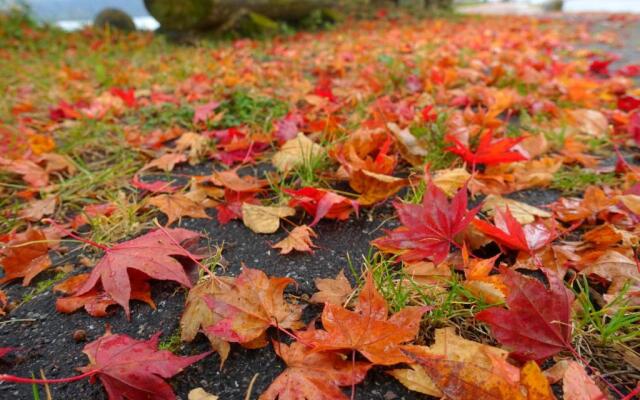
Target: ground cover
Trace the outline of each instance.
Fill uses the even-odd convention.
[[[197,387],[223,399],[278,398],[429,398],[579,399],[632,398],[640,379],[638,229],[640,194],[637,148],[640,143],[640,95],[636,80],[637,18],[632,16],[415,18],[387,9],[368,20],[349,20],[323,31],[300,31],[274,37],[192,41],[178,46],[150,33],[124,33],[88,29],[71,33],[38,27],[18,15],[4,16],[0,25],[0,138],[0,229],[2,277],[0,336],[0,392],[20,398],[114,398],[141,395],[139,383],[156,398],[184,398]],[[84,366],[82,380],[36,385],[17,383],[16,377],[70,378]],[[132,360],[114,351],[133,348],[145,355]]]

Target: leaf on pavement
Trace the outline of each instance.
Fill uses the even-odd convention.
[[[402,188],[407,185],[408,181],[407,179],[395,177],[390,175],[379,174],[362,169],[353,172],[349,181],[350,187],[361,195],[356,201],[362,205],[371,205],[384,200],[398,192]]]
[[[285,189],[284,192],[293,197],[289,202],[289,206],[294,207],[301,206],[307,213],[315,218],[309,226],[312,227],[316,225],[320,219],[325,218],[341,220],[346,220],[354,209],[358,214],[358,203],[345,197],[331,191],[310,187],[305,187],[298,190]]]
[[[228,342],[222,340],[215,335],[207,334],[206,329],[223,319],[223,316],[213,311],[208,305],[206,300],[206,296],[216,296],[227,290],[231,287],[233,280],[231,277],[217,276],[214,278],[206,278],[190,289],[187,297],[183,314],[180,320],[180,326],[181,340],[185,342],[190,342],[195,339],[198,332],[202,329],[207,336],[211,344],[212,349],[218,353],[220,357],[222,366],[227,358],[230,350],[230,346]]]
[[[108,315],[107,311],[108,307],[117,304],[110,295],[98,288],[94,288],[86,293],[79,295],[72,295],[56,299],[56,311],[63,313],[72,313],[83,307],[88,314],[95,317],[104,317]],[[143,279],[131,279],[131,299],[145,302],[154,309],[157,309],[151,295],[151,287],[149,283]],[[86,281],[90,277],[88,273],[73,276],[53,287],[53,291],[65,294],[71,294],[78,290]]]
[[[259,400],[296,400],[303,399],[326,400],[345,400],[349,398],[340,390],[340,386],[350,386],[360,383],[365,377],[372,364],[358,361],[354,362],[335,352],[326,352],[318,353],[301,343],[295,342],[289,346],[283,343],[274,342],[273,345],[276,352],[288,366],[259,398]]]
[[[392,231],[387,231],[387,236],[374,240],[373,244],[381,250],[399,254],[402,261],[413,262],[431,259],[437,264],[441,262],[448,256],[450,247],[454,241],[455,236],[464,230],[478,211],[479,207],[467,211],[467,192],[465,187],[460,190],[449,203],[445,193],[430,181],[427,186],[421,205],[398,203],[394,204],[402,226]]]
[[[204,330],[209,335],[213,335],[225,341],[239,343],[251,348],[263,347],[267,344],[266,337],[266,330],[270,327],[277,327],[283,329],[297,329],[303,326],[300,318],[303,306],[289,303],[284,298],[284,289],[295,280],[282,277],[269,277],[261,270],[244,267],[241,273],[226,290],[205,297],[205,301],[214,312],[223,318]]]
[[[388,308],[386,301],[375,288],[370,272],[358,299],[354,312],[337,305],[326,303],[322,315],[322,323],[324,330],[320,330],[312,328],[298,333],[298,338],[303,342],[313,347],[313,351],[318,352],[338,350],[357,350],[373,363],[381,365],[391,365],[408,361],[407,357],[400,351],[400,346],[415,339],[419,329],[421,317],[429,309],[425,307],[407,307],[389,317]]]
[[[311,227],[306,225],[302,225],[295,228],[282,240],[271,246],[280,249],[280,254],[288,254],[294,250],[304,252],[313,252],[313,248],[316,247],[312,241],[312,238],[317,236]]]
[[[192,286],[183,266],[174,256],[182,256],[187,258],[202,259],[201,255],[191,253],[181,245],[191,243],[199,238],[200,234],[184,229],[162,229],[152,231],[142,236],[105,249],[105,254],[91,272],[90,276],[80,289],[72,295],[77,296],[86,294],[100,284],[104,290],[115,302],[123,307],[127,316],[130,317],[129,301],[131,297],[132,286],[130,281],[129,270],[136,270],[145,274],[153,279],[174,281],[186,287]]]
[[[151,161],[141,168],[139,172],[142,172],[154,168],[156,168],[166,172],[169,172],[173,170],[176,164],[178,164],[187,161],[186,155],[179,153],[167,153]]]
[[[264,233],[264,234],[276,232],[280,226],[280,219],[295,215],[295,209],[287,206],[264,206],[247,203],[242,203],[242,215],[243,223],[255,233]]]
[[[188,357],[179,357],[169,351],[157,349],[160,333],[156,334],[146,341],[140,341],[123,334],[112,334],[108,329],[104,336],[86,345],[83,350],[89,359],[89,365],[78,369],[83,373],[94,372],[103,385],[110,399],[142,399],[175,400],[175,395],[171,387],[165,380],[174,376],[188,366],[206,357],[210,352]]]
[[[48,252],[50,245],[44,232],[35,228],[28,228],[25,232],[18,234],[16,238],[7,243],[5,248],[0,251],[0,265],[3,267],[4,275],[0,280],[0,285],[15,279],[23,278],[23,286],[28,286],[32,279],[52,265]]]
[[[152,197],[146,200],[148,204],[158,208],[163,213],[167,216],[167,221],[166,225],[168,226],[185,216],[196,218],[210,219],[202,204],[194,201],[185,195],[180,193],[176,193],[174,194],[163,194]]]
[[[315,284],[319,291],[313,294],[314,295],[310,298],[310,302],[315,303],[328,303],[336,305],[343,305],[353,291],[350,283],[344,274],[343,269],[337,274],[336,278],[315,278]]]

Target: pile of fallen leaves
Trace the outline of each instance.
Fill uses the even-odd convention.
[[[554,399],[560,386],[565,399],[633,398],[637,381],[612,382],[605,371],[597,369],[578,343],[588,336],[583,321],[594,306],[613,339],[627,346],[625,361],[638,371],[640,272],[638,256],[640,209],[640,166],[635,165],[640,139],[640,90],[633,79],[640,74],[640,65],[612,66],[616,56],[584,49],[584,44],[616,45],[621,39],[609,30],[590,36],[588,22],[520,18],[444,20],[417,20],[380,13],[378,20],[353,22],[328,31],[260,41],[244,39],[213,47],[175,48],[146,33],[122,34],[90,30],[66,34],[24,23],[13,30],[0,30],[0,55],[6,68],[57,53],[60,63],[37,62],[15,69],[0,109],[0,171],[2,178],[1,284],[20,280],[25,286],[52,269],[69,275],[52,288],[61,295],[52,306],[62,313],[83,312],[101,318],[121,306],[129,319],[132,299],[156,306],[150,291],[156,280],[171,281],[189,290],[180,324],[182,341],[190,342],[203,333],[223,364],[236,344],[251,349],[270,345],[287,366],[260,399],[339,399],[365,379],[370,368],[380,368],[413,391],[447,399]],[[240,276],[227,276],[211,265],[200,233],[178,227],[184,219],[216,219],[220,224],[241,223],[258,235],[287,230],[288,236],[273,245],[283,255],[314,251],[315,227],[327,221],[362,217],[389,200],[399,223],[371,243],[392,268],[405,274],[395,284],[416,286],[435,297],[450,290],[453,279],[463,288],[470,305],[468,320],[485,330],[483,344],[451,325],[433,330],[427,322],[437,306],[415,300],[393,313],[383,290],[374,284],[375,266],[363,271],[355,290],[345,276],[317,278],[318,291],[308,301],[284,294],[293,278],[267,276],[262,270],[243,267]],[[144,341],[109,332],[84,347],[89,363],[78,376],[51,381],[0,375],[4,382],[50,383],[99,378],[110,399],[175,398],[167,379],[209,354],[181,357],[157,348],[158,335]],[[59,265],[52,255],[67,253],[71,244],[98,261],[93,267]],[[80,61],[83,55],[121,52],[122,59],[112,71]],[[306,302],[323,305],[320,318],[310,322],[302,317]],[[529,200],[537,192],[551,193],[552,202],[534,205]],[[0,313],[11,316],[11,300],[0,290]],[[613,16],[607,22],[624,25],[638,21],[630,16]],[[155,57],[148,59],[125,58],[143,49]],[[38,48],[43,41],[61,47]],[[208,395],[196,389],[189,398]],[[13,350],[1,347],[0,358]]]

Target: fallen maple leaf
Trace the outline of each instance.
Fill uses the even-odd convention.
[[[301,400],[305,399],[324,400],[345,400],[349,398],[340,390],[340,386],[348,386],[360,383],[365,377],[372,364],[364,362],[354,362],[347,360],[340,353],[328,352],[318,353],[301,343],[295,342],[290,345],[273,341],[274,351],[286,362],[287,368],[273,382],[265,392],[260,396],[258,400]]]
[[[201,203],[198,203],[181,193],[177,193],[173,194],[162,194],[145,200],[148,204],[156,207],[167,216],[167,226],[171,225],[174,221],[179,220],[185,216],[196,218],[210,219]]]
[[[323,218],[327,218],[341,220],[347,220],[352,210],[358,213],[358,203],[345,197],[331,191],[310,187],[305,187],[298,190],[285,189],[284,192],[293,197],[289,202],[289,206],[294,207],[300,206],[309,214],[315,218],[309,226],[313,227]]]
[[[429,347],[405,345],[402,349],[412,354],[419,354],[451,361],[470,363],[486,369],[491,369],[492,361],[488,354],[507,360],[508,352],[498,348],[468,340],[456,335],[454,327],[435,330],[435,343]],[[411,368],[394,369],[388,372],[411,390],[441,398],[443,394],[424,368],[417,364],[410,364]]]
[[[39,221],[45,216],[50,215],[54,213],[56,207],[57,201],[56,197],[52,196],[45,199],[31,201],[31,202],[27,204],[25,208],[20,211],[20,216],[25,219],[31,221]]]
[[[81,295],[74,295],[63,297],[56,299],[56,311],[63,313],[72,313],[83,307],[89,315],[96,317],[104,317],[108,315],[107,310],[109,306],[118,304],[106,293],[102,289],[95,288]],[[148,282],[141,279],[131,279],[131,299],[145,302],[154,309],[156,308],[155,304],[151,297],[151,287]],[[90,277],[88,273],[73,276],[53,287],[53,291],[65,294],[70,294],[77,291],[86,281]]]
[[[227,358],[230,350],[229,343],[212,334],[207,334],[206,328],[214,325],[224,318],[223,316],[213,311],[208,305],[206,299],[207,296],[216,296],[231,288],[233,281],[231,277],[223,277],[213,277],[204,279],[192,288],[189,291],[185,304],[183,315],[181,316],[180,323],[181,340],[185,342],[190,342],[194,340],[197,334],[201,329],[207,336],[210,342],[212,349],[218,353],[220,357],[222,366]]]
[[[30,186],[37,189],[47,186],[49,182],[49,175],[47,171],[34,162],[26,159],[10,160],[0,156],[0,170],[1,170],[15,174],[21,175],[22,179]]]
[[[514,357],[524,360],[543,360],[563,350],[570,349],[571,345],[570,341],[572,329],[571,320],[571,308],[574,298],[573,292],[566,288],[562,280],[555,272],[543,268],[549,283],[549,289],[545,288],[544,284],[534,278],[527,278],[521,274],[503,267],[500,271],[509,290],[506,300],[509,310],[499,307],[493,307],[480,312],[476,315],[476,319],[489,324],[495,337],[503,344],[512,350]]]
[[[209,139],[195,132],[185,132],[175,142],[177,152],[181,153],[188,149],[188,160],[190,165],[196,165],[206,154],[209,148],[210,143]]]
[[[181,244],[194,241],[201,237],[198,233],[183,229],[163,229],[152,231],[142,236],[116,245],[110,248],[103,246],[98,246],[106,252],[103,257],[93,269],[88,280],[73,295],[78,296],[88,293],[100,283],[106,292],[115,302],[123,307],[128,318],[130,317],[129,301],[131,297],[132,288],[128,271],[130,269],[139,271],[154,279],[175,281],[186,287],[192,287],[191,283],[182,265],[174,256],[182,256],[191,259],[202,259],[201,255],[194,254],[185,249]]]
[[[373,363],[381,365],[391,365],[408,361],[407,357],[400,352],[400,345],[415,339],[419,329],[421,317],[429,307],[407,307],[389,317],[388,308],[386,301],[375,288],[370,272],[367,276],[354,311],[348,310],[340,306],[329,303],[325,303],[322,315],[322,323],[324,330],[310,329],[297,333],[299,340],[312,347],[314,352],[320,352],[336,350],[357,350]]]
[[[136,188],[142,190],[148,191],[154,193],[169,193],[177,191],[181,187],[177,186],[173,186],[171,182],[163,181],[159,180],[150,182],[142,181],[137,173],[131,180],[131,184]]]
[[[313,248],[316,247],[312,242],[312,238],[317,236],[311,227],[306,225],[302,225],[295,228],[282,240],[271,246],[274,248],[280,248],[280,254],[288,254],[293,250],[305,252],[313,252]]]
[[[492,165],[511,162],[522,161],[528,159],[523,154],[512,149],[518,144],[526,138],[524,136],[516,138],[504,138],[493,141],[493,132],[489,130],[481,136],[476,151],[472,152],[467,145],[463,143],[456,137],[452,135],[447,135],[445,139],[454,145],[445,149],[445,150],[458,155],[475,169],[475,166],[479,164],[486,165]]]
[[[574,361],[569,361],[563,379],[563,394],[565,400],[605,400],[608,398],[596,384],[581,365]]]
[[[196,125],[201,122],[206,123],[214,112],[220,105],[222,103],[215,101],[211,101],[211,102],[198,106],[194,108],[194,114],[192,124]]]
[[[409,262],[421,261],[425,259],[431,259],[436,263],[442,262],[448,255],[455,236],[466,228],[478,211],[479,207],[467,211],[467,192],[465,187],[459,190],[450,203],[445,193],[430,181],[427,186],[421,205],[396,203],[394,206],[398,213],[402,226],[392,231],[387,231],[387,236],[375,240],[371,243],[382,250],[400,254],[400,258],[404,261]]]
[[[334,279],[326,278],[315,278],[315,284],[319,291],[313,294],[309,301],[313,303],[328,303],[336,305],[343,305],[349,296],[352,294],[353,290],[350,283],[345,276],[343,270],[341,270]]]
[[[456,168],[454,169],[449,169],[439,170],[435,172],[432,178],[433,183],[444,192],[447,196],[452,197],[462,188],[464,187],[466,182],[469,180],[471,176],[465,168]]]
[[[295,215],[295,209],[285,206],[264,206],[247,203],[242,203],[242,217],[244,225],[251,229],[254,233],[273,233],[277,231],[280,226],[280,219]]]
[[[10,347],[0,347],[0,358],[1,358],[13,351],[14,351],[14,348]]]
[[[281,329],[296,329],[303,326],[300,320],[302,306],[289,303],[283,298],[284,288],[295,281],[291,278],[277,277],[269,277],[261,270],[244,267],[241,273],[233,282],[228,289],[205,297],[205,301],[214,312],[223,318],[204,330],[208,335],[212,335],[229,342],[236,342],[251,348],[262,347],[267,344],[265,331],[272,326]]]
[[[384,200],[398,192],[402,188],[407,185],[408,181],[407,179],[372,172],[362,169],[353,172],[349,181],[351,188],[360,194],[357,203],[365,206],[374,204]]]
[[[209,393],[202,388],[196,388],[191,390],[190,390],[188,394],[188,400],[219,400],[219,397],[210,393]]]
[[[555,229],[551,229],[546,225],[541,222],[532,223],[523,227],[512,214],[508,205],[504,210],[498,208],[495,213],[494,218],[494,225],[482,220],[477,219],[473,221],[474,226],[483,233],[498,242],[512,249],[531,253],[545,246],[553,240],[556,236]]]
[[[44,232],[38,229],[33,228],[30,228],[8,243],[1,253],[0,262],[4,270],[4,275],[0,280],[0,284],[19,278],[23,278],[23,286],[27,286],[35,276],[47,269],[52,265],[48,252],[50,246]]]
[[[163,155],[158,158],[151,161],[141,168],[139,172],[142,172],[149,169],[156,168],[166,172],[169,172],[173,170],[176,164],[178,164],[187,161],[186,155],[179,153],[168,153]]]
[[[83,350],[89,359],[89,365],[78,369],[85,374],[92,374],[90,382],[94,382],[96,376],[102,382],[109,399],[153,399],[172,400],[176,398],[170,385],[164,381],[180,372],[188,366],[208,356],[210,352],[188,357],[179,357],[166,350],[157,350],[160,332],[154,335],[147,341],[140,341],[123,334],[112,334],[108,329],[104,336],[86,345]]]
[[[490,365],[475,358],[462,361],[446,356],[444,357],[423,352],[417,352],[413,349],[404,351],[410,358],[424,369],[424,373],[413,375],[417,382],[408,382],[414,387],[428,377],[445,398],[453,400],[556,400],[546,378],[535,362],[530,361],[520,370],[507,363],[502,357],[486,352],[483,358],[479,353],[480,360],[488,358],[492,361]],[[425,388],[432,389],[428,384]]]

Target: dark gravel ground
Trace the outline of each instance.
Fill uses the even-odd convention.
[[[121,309],[114,307],[112,315],[102,319],[94,318],[81,311],[69,316],[57,313],[54,307],[56,295],[48,291],[37,296],[14,311],[0,323],[0,346],[17,347],[16,351],[0,363],[0,373],[10,373],[21,376],[38,375],[41,368],[49,379],[74,375],[76,368],[87,364],[87,359],[81,351],[85,344],[76,342],[73,337],[75,330],[86,330],[87,341],[95,340],[103,334],[107,323],[111,325],[113,333],[125,333],[139,339],[146,339],[156,332],[164,332],[161,340],[170,336],[176,331],[183,308],[186,291],[171,283],[159,282],[153,285],[153,296],[157,304],[157,311],[135,301],[132,306],[132,320],[127,322]],[[297,254],[281,256],[269,246],[284,237],[283,231],[273,235],[255,235],[237,220],[221,227],[215,219],[207,220],[184,219],[180,226],[202,232],[215,244],[224,244],[224,257],[229,263],[227,274],[236,275],[242,263],[263,270],[269,275],[293,277],[300,285],[290,287],[288,292],[297,295],[310,295],[314,290],[313,280],[318,277],[333,277],[343,268],[350,278],[348,257],[353,261],[356,268],[360,267],[362,256],[369,252],[369,242],[383,233],[380,229],[394,227],[395,221],[388,221],[391,207],[387,204],[370,213],[366,212],[345,222],[323,221],[317,226],[318,237],[315,243],[320,247],[312,254]],[[201,387],[225,400],[244,399],[251,379],[258,373],[251,398],[256,399],[285,367],[270,347],[250,351],[235,345],[224,367],[220,371],[218,356],[214,355],[194,364],[171,381],[180,399],[186,399],[189,389]],[[356,399],[419,399],[427,397],[409,391],[378,369],[373,369],[365,382],[356,388]],[[68,384],[51,385],[53,399],[105,399],[106,395],[100,385],[90,385],[87,380]],[[621,28],[625,47],[612,50],[623,56],[619,64],[638,62],[637,47],[640,42],[640,30],[635,22]],[[530,190],[509,195],[514,199],[538,206],[548,204],[559,196],[559,192]],[[0,399],[33,399],[32,390],[29,385],[1,384]],[[179,353],[185,355],[194,354],[208,350],[208,342],[200,336],[195,342],[180,346]],[[20,299],[32,289],[13,284],[6,288],[10,299]],[[594,29],[609,29],[612,22],[594,22]],[[33,283],[52,278],[53,273],[43,273]],[[206,166],[200,171],[179,171],[183,173],[203,173],[212,166]],[[307,313],[317,315],[320,310],[316,308]],[[76,271],[81,272],[84,267],[77,267]],[[271,332],[276,338],[278,332]]]

